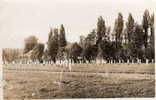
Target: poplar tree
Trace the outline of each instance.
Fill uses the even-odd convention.
[[[67,44],[65,33],[65,29],[63,25],[64,24],[61,24],[59,38],[59,47],[65,47]]]
[[[132,42],[131,41],[132,36],[133,32],[134,24],[134,19],[131,13],[130,12],[127,23],[126,22],[126,27],[127,31],[126,29],[128,38],[128,43]]]
[[[118,13],[118,17],[115,21],[115,24],[114,29],[116,37],[116,43],[118,44],[119,43],[120,45],[121,41],[121,37],[123,29],[124,24],[123,19],[123,17],[121,13]]]
[[[104,38],[105,36],[106,29],[105,22],[102,16],[101,15],[98,19],[97,26],[97,37],[99,41],[102,40],[103,36]]]
[[[55,28],[54,30],[54,34],[50,39],[47,44],[48,44],[47,48],[48,50],[48,54],[50,57],[52,61],[53,59],[54,64],[56,62],[56,58],[58,51],[58,45],[59,47],[58,42],[58,29]],[[50,33],[49,36],[50,38]]]
[[[143,16],[142,25],[145,33],[144,36],[144,43],[146,49],[147,47],[148,34],[149,22],[150,15],[149,17],[149,11],[146,9]]]

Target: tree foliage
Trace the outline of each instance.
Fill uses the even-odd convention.
[[[154,46],[154,14],[150,14],[148,10],[145,10],[144,14],[143,15],[142,23],[141,25],[136,22],[131,13],[130,12],[126,22],[126,26],[124,29],[124,22],[123,18],[122,13],[119,13],[114,25],[113,29],[112,31],[110,26],[105,25],[105,21],[102,16],[98,17],[97,23],[97,27],[90,32],[87,36],[80,36],[80,42],[78,43],[69,43],[66,39],[66,34],[65,29],[63,24],[62,23],[60,29],[54,28],[56,29],[51,28],[48,36],[47,47],[45,51],[44,50],[44,45],[36,41],[38,40],[35,36],[31,36],[25,39],[25,44],[24,53],[28,53],[31,49],[33,51],[32,54],[32,58],[40,60],[43,56],[44,60],[53,60],[53,62],[56,62],[57,58],[59,60],[63,60],[65,56],[65,58],[70,59],[76,63],[78,63],[81,58],[85,63],[87,59],[87,61],[92,62],[92,60],[96,60],[98,58],[106,60],[109,63],[111,59],[112,60],[119,63],[119,59],[125,62],[135,60],[135,61],[139,58],[143,62],[145,62],[145,59],[155,59],[154,56],[155,52],[154,51],[155,47]]]
[[[29,51],[33,49],[38,42],[37,43],[38,39],[34,36],[30,36],[26,38],[25,41],[24,53],[28,53]]]
[[[104,38],[105,36],[106,29],[105,22],[102,16],[101,15],[98,19],[97,26],[97,37],[99,41],[102,40],[103,36]]]
[[[123,19],[123,17],[121,13],[118,13],[118,17],[115,21],[114,32],[115,30],[116,39],[116,43],[121,43],[121,36],[123,29],[124,24]]]
[[[149,21],[150,15],[149,16],[149,11],[147,10],[145,10],[143,17],[142,25],[144,29],[145,34],[144,35],[144,44],[147,49],[147,45],[148,35]]]
[[[128,41],[130,44],[132,36],[134,27],[134,19],[131,13],[130,13],[128,18],[128,22],[126,24],[127,33],[128,37]]]
[[[58,29],[54,29],[54,34],[51,38],[49,34],[50,39],[47,43],[48,45],[47,47],[48,51],[48,55],[51,57],[49,58],[55,62],[56,62],[56,56],[58,52],[58,46],[59,48],[58,39]]]
[[[145,47],[144,44],[143,40],[144,42],[144,35],[145,33],[143,31],[143,27],[140,25],[136,25],[134,29],[134,34],[133,32],[132,39],[131,48],[132,52],[131,55],[136,58],[136,57],[141,58],[143,57],[143,54],[142,54]]]
[[[78,57],[80,57],[82,52],[82,48],[81,47],[78,43],[73,43],[75,44],[72,44],[70,51],[70,59],[71,57],[74,61],[74,63],[77,63],[78,59]]]
[[[65,29],[62,23],[60,30],[59,39],[59,47],[65,47],[67,44],[65,33]]]
[[[35,46],[33,49],[31,57],[34,61],[36,59],[39,60],[41,62],[42,61],[42,57],[44,52],[44,44],[43,43],[39,43],[36,45]]]

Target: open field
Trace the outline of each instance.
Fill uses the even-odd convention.
[[[3,66],[4,91],[4,97],[6,100],[27,99],[39,99],[62,98],[100,98],[107,97],[105,98],[116,97],[154,97],[155,95],[155,81],[154,64],[129,64],[131,65],[125,64],[103,64],[99,65],[93,64],[78,64],[72,65],[72,70],[70,71],[66,68],[62,68],[61,66],[57,65],[33,65],[29,64],[31,65],[7,65]]]

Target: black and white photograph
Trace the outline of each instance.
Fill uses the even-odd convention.
[[[0,0],[0,80],[0,100],[23,100],[68,99],[89,99],[128,98],[141,98],[139,99],[148,98],[155,99],[155,24],[156,0]]]

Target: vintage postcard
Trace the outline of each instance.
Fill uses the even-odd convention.
[[[155,99],[155,21],[154,21],[156,9],[156,0],[0,0],[0,68],[1,74],[0,93],[1,97],[0,100],[22,100],[43,99],[65,99],[100,98],[104,99],[111,98],[148,98]]]

